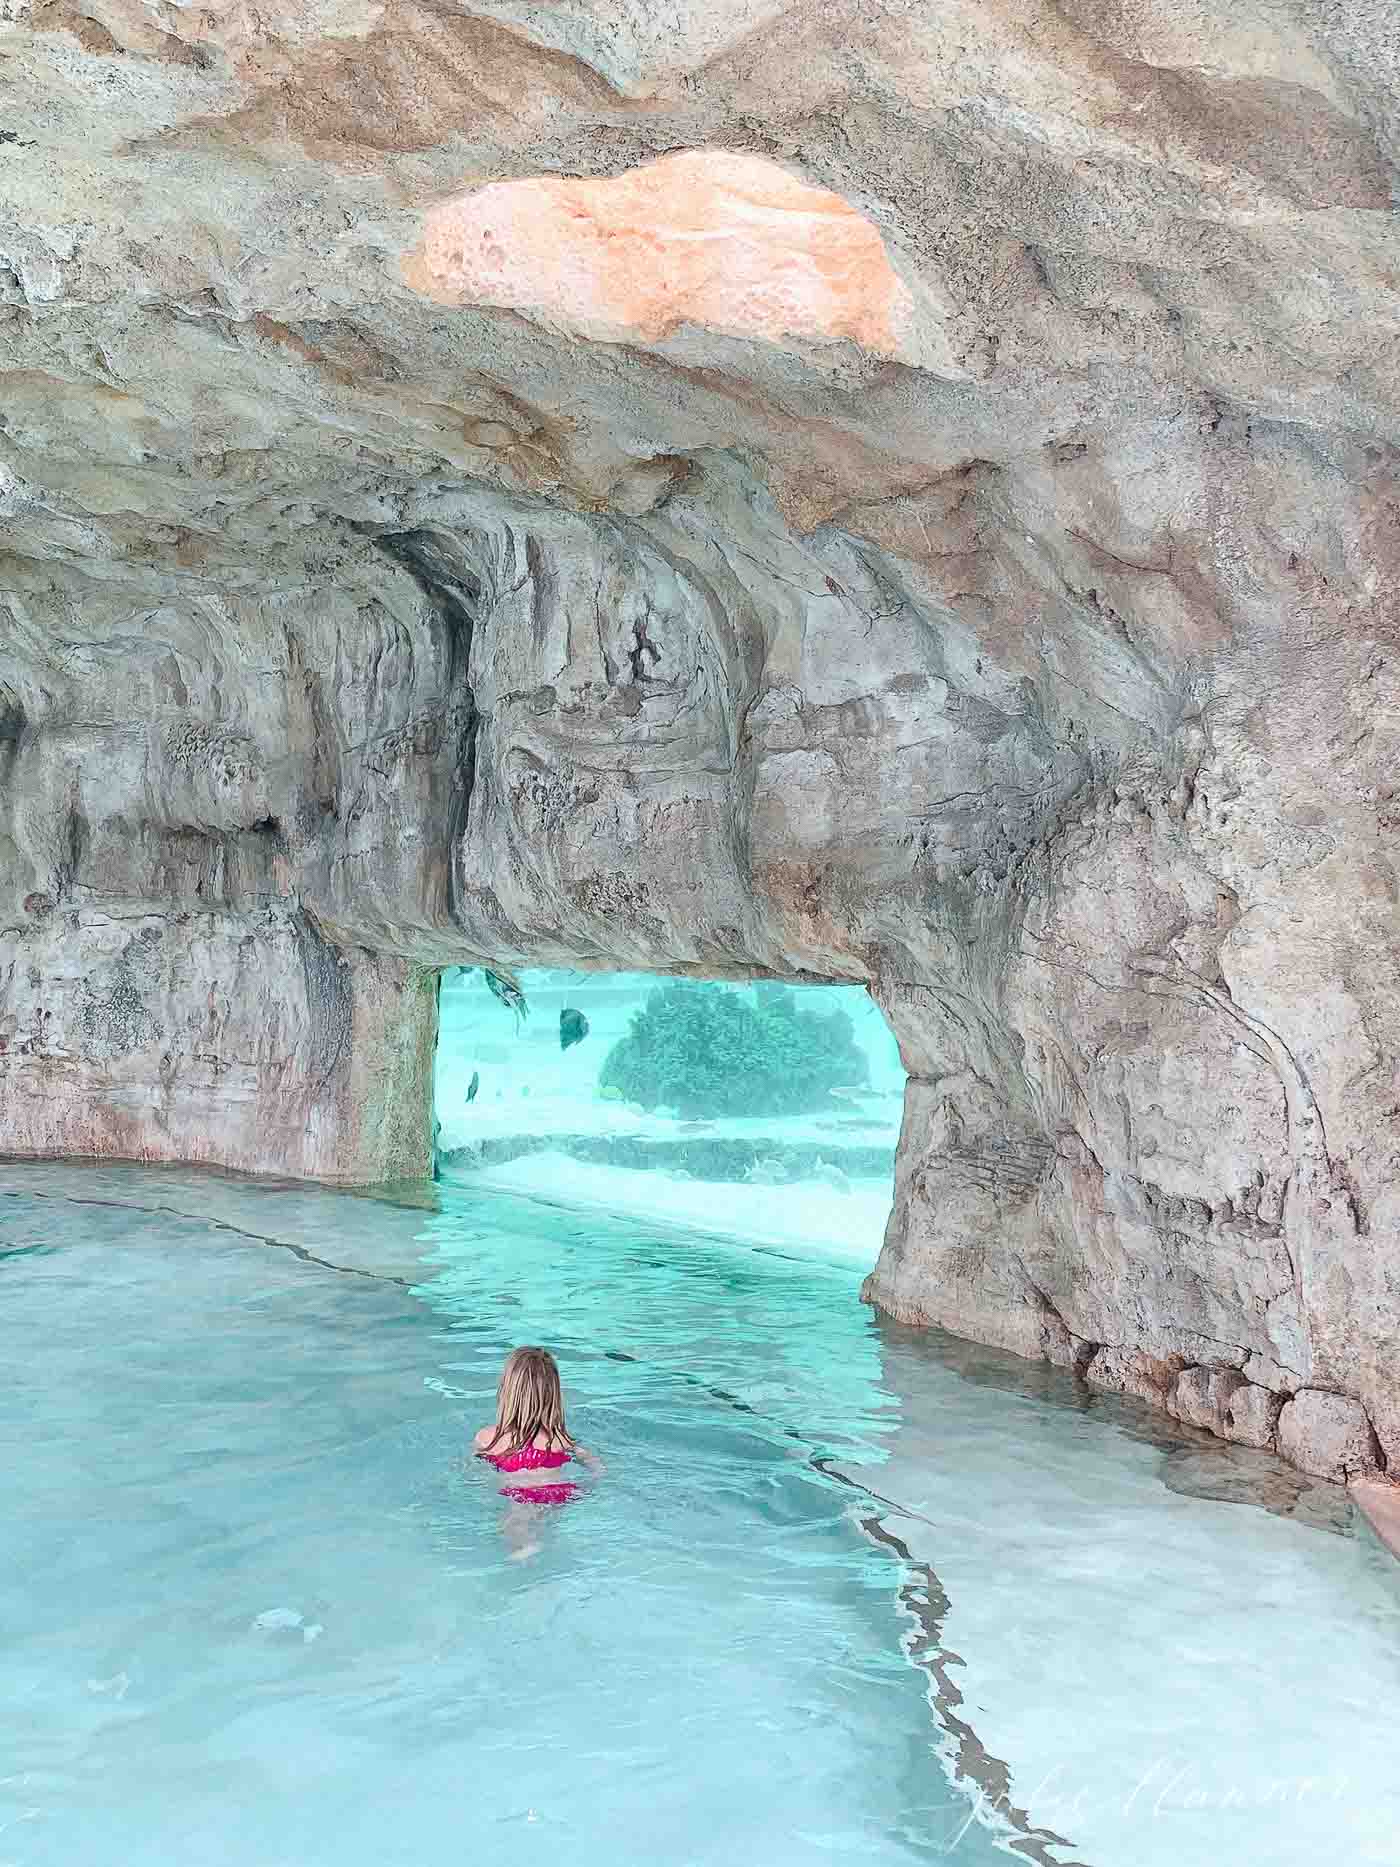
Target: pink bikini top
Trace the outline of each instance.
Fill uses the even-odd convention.
[[[498,1471],[507,1473],[529,1470],[558,1469],[571,1460],[568,1451],[558,1451],[527,1446],[506,1454],[498,1454],[484,1451],[478,1455],[495,1466]]]

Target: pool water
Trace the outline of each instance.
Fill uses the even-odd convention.
[[[921,1860],[942,1836],[959,1862],[990,1859],[991,1846],[937,1766],[920,1674],[902,1651],[895,1559],[861,1531],[852,1491],[812,1466],[812,1456],[873,1446],[887,1409],[873,1333],[845,1274],[695,1243],[685,1252],[633,1230],[531,1208],[450,1211],[424,1225],[432,1255],[415,1288],[334,1271],[182,1217],[16,1197],[0,1201],[0,1351],[11,1377],[0,1438],[11,1501],[0,1575],[7,1719],[0,1859],[78,1867],[197,1861],[210,1867],[419,1862],[699,1863]],[[532,1561],[509,1561],[493,1475],[462,1457],[470,1430],[486,1420],[504,1351],[537,1338],[558,1348],[577,1432],[606,1458],[607,1474],[586,1499],[548,1514]]]
[[[1311,1565],[1341,1602],[1331,1656],[1375,1655],[1379,1672],[1353,1686],[1357,1730],[1400,1733],[1400,1637],[1386,1575],[1351,1538],[1238,1505],[1174,1497],[1155,1476],[1162,1450],[1044,1397],[1013,1396],[983,1369],[960,1372],[859,1307],[851,1268],[445,1186],[439,1211],[183,1175],[12,1169],[0,1180],[0,1449],[8,1486],[0,1580],[0,1867],[427,1867],[428,1863],[650,1867],[1029,1860],[1139,1863],[1164,1831],[1145,1799],[1128,1815],[1125,1851],[1092,1855],[1043,1778],[1042,1759],[1075,1696],[1104,1598],[1089,1581],[1067,1627],[1062,1581],[1046,1592],[1042,1635],[1011,1546],[999,1573],[978,1526],[938,1531],[933,1493],[916,1520],[880,1495],[901,1483],[899,1448],[946,1421],[965,1499],[1006,1480],[996,1447],[1030,1440],[1103,1471],[1123,1523],[1150,1544],[1157,1501],[1224,1540],[1245,1523],[1276,1561]],[[470,1431],[487,1420],[503,1353],[521,1341],[546,1341],[561,1357],[573,1428],[608,1468],[581,1500],[539,1516],[538,1551],[513,1561],[495,1476],[463,1456]],[[1291,1720],[1325,1765],[1331,1688],[1321,1661]],[[1280,1620],[1261,1624],[1251,1686],[1300,1681]],[[1300,1842],[1231,1852],[1243,1867],[1302,1867],[1319,1857],[1293,1817]],[[1361,1842],[1328,1858],[1370,1862],[1394,1785],[1373,1782]],[[912,1528],[944,1536],[957,1590],[908,1552]],[[1212,1594],[1204,1587],[1180,1664],[1211,1642]],[[1018,1653],[1035,1688],[1007,1719]],[[990,1750],[977,1729],[983,1713],[1016,1747]],[[1202,1705],[1227,1733],[1235,1707]],[[959,1613],[973,1645],[949,1651]]]

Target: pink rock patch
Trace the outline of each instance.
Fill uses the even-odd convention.
[[[510,308],[600,340],[656,342],[686,324],[778,344],[793,339],[822,343],[848,339],[877,354],[896,355],[913,305],[890,264],[878,231],[839,196],[804,183],[765,159],[726,150],[696,150],[665,157],[612,179],[534,178],[495,182],[430,211],[421,246],[404,261],[404,278],[416,290],[442,303]]]

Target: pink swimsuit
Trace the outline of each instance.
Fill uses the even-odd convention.
[[[501,1473],[557,1469],[570,1461],[570,1453],[527,1446],[508,1454],[483,1452],[478,1455],[491,1464]],[[544,1504],[563,1504],[578,1494],[579,1486],[571,1481],[562,1483],[502,1487],[501,1495],[513,1501]]]

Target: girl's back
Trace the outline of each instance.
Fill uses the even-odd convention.
[[[475,1434],[473,1452],[511,1480],[501,1491],[514,1504],[550,1505],[568,1503],[578,1492],[579,1486],[564,1475],[564,1468],[575,1461],[591,1472],[600,1472],[602,1464],[590,1453],[576,1445],[565,1424],[561,1384],[555,1359],[542,1347],[517,1348],[508,1358],[498,1386],[496,1421]]]
[[[512,1447],[498,1424],[481,1429],[474,1437],[474,1453],[510,1476],[514,1487],[521,1490],[539,1486],[557,1485],[557,1473],[575,1458],[586,1467],[594,1463],[591,1456],[571,1440],[540,1432],[524,1445]]]

